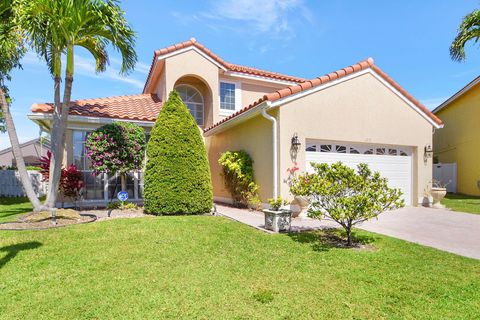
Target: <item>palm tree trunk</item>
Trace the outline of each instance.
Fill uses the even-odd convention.
[[[5,121],[7,130],[12,148],[13,155],[16,161],[17,167],[22,184],[28,198],[32,205],[35,213],[46,209],[40,202],[36,195],[27,171],[18,139],[12,116],[10,112],[8,103],[6,100],[5,93],[0,86],[0,99],[2,111]]]
[[[47,197],[46,204],[51,208],[55,206],[58,195],[59,186],[61,177],[61,168],[63,163],[66,135],[66,131],[68,120],[73,81],[74,61],[74,54],[73,45],[67,46],[65,78],[65,84],[63,98],[63,103],[60,103],[60,79],[61,65],[60,54],[57,56],[55,72],[55,98],[54,123],[52,130],[52,143],[54,140],[55,146],[52,150],[52,156],[50,166],[49,192]]]
[[[59,99],[60,83],[60,79],[55,79],[55,107],[52,132],[52,156],[50,166],[49,190],[46,205],[51,208],[55,207],[56,201],[57,200],[64,154],[66,135],[66,130],[70,105],[73,77],[67,75],[66,79],[64,92],[63,103],[60,103]]]

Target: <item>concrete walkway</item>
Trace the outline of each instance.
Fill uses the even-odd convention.
[[[433,209],[421,207],[409,207],[382,214],[376,219],[364,223],[358,227],[365,230],[386,235],[464,256],[473,258],[480,259],[480,215],[469,214],[440,209]],[[264,218],[262,213],[229,207],[217,204],[217,210],[220,214],[268,233],[264,228]],[[319,229],[327,227],[339,227],[335,222],[296,218],[292,220],[292,231],[301,231]]]

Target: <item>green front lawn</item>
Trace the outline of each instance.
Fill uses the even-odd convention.
[[[366,232],[358,232],[357,236],[374,248],[366,250],[332,248],[315,233],[270,235],[222,217],[188,216],[173,216],[113,220],[44,231],[0,231],[0,318],[5,319],[152,319],[156,318],[179,319],[317,319],[321,318],[342,319],[397,319],[476,318],[480,309],[480,261],[465,258],[418,245]]]
[[[480,214],[480,197],[476,196],[470,196],[459,194],[447,194],[445,198],[443,199],[441,203],[446,206],[446,207],[455,211],[465,212],[469,213]]]

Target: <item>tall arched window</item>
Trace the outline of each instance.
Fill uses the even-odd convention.
[[[189,85],[181,84],[183,85],[178,85],[175,89],[180,95],[184,103],[185,103],[198,125],[203,126],[204,124],[204,102],[203,98],[201,94],[198,90],[193,87]]]

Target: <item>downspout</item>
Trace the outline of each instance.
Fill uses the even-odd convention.
[[[277,198],[278,196],[278,153],[277,130],[278,132],[277,123],[277,119],[266,112],[271,106],[271,102],[267,100],[267,105],[266,107],[262,109],[262,116],[268,120],[272,122],[273,148],[273,198]]]

